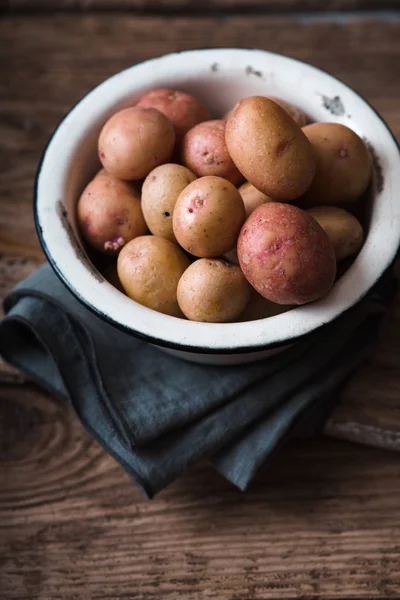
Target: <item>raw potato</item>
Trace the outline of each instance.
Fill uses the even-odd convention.
[[[344,209],[332,206],[320,206],[309,209],[307,212],[312,215],[326,232],[331,240],[333,244],[337,261],[339,261],[358,253],[362,246],[364,237],[362,227],[359,221],[351,214]]]
[[[254,210],[259,206],[268,202],[272,202],[273,200],[258,190],[249,182],[246,182],[240,186],[238,190],[242,197],[244,204],[247,219]],[[223,257],[230,262],[237,264],[239,264],[236,247],[228,252],[224,253]]]
[[[197,257],[217,257],[229,251],[235,246],[240,229],[245,220],[245,211],[243,201],[239,192],[230,182],[222,178],[214,176],[207,176],[195,180],[185,188],[178,198],[173,215],[173,230],[178,243],[188,252]]]
[[[149,92],[142,97],[137,104],[137,106],[151,107],[157,109],[169,118],[175,129],[177,140],[179,140],[184,136],[186,132],[200,122],[209,120],[212,117],[209,111],[198,99],[191,95],[180,91],[169,89],[157,89]]]
[[[239,191],[242,197],[244,203],[246,214],[247,219],[253,211],[259,206],[265,203],[273,201],[273,199],[256,189],[251,183],[247,182],[239,187]]]
[[[327,234],[314,218],[305,211],[291,205],[273,202],[258,207],[247,220],[240,233],[237,246],[240,265],[245,276],[254,288],[264,297],[279,304],[299,305],[316,300],[326,294],[334,283],[336,272],[336,260],[333,246]]]
[[[300,109],[296,106],[282,99],[272,96],[268,97],[275,102],[284,109],[297,124],[301,128],[307,125],[308,121],[307,115]]]
[[[190,170],[180,165],[174,164],[164,164],[151,171],[144,182],[142,189],[142,209],[145,220],[151,232],[155,235],[166,238],[172,242],[176,242],[172,225],[172,217],[176,201],[179,195],[196,177]]]
[[[181,154],[183,163],[199,177],[209,175],[213,175],[223,177],[235,185],[239,184],[243,181],[243,177],[234,164],[228,152],[225,140],[225,126],[226,124],[224,120],[210,120],[199,124],[187,132],[182,142]]]
[[[226,124],[226,141],[229,152],[235,164],[248,181],[261,191],[275,200],[292,201],[304,194],[311,183],[315,173],[315,159],[311,145],[300,128],[287,113],[284,109],[268,98],[260,96],[253,96],[237,103]]]
[[[282,99],[278,98],[274,96],[264,96],[270,99],[283,108],[289,115],[297,124],[301,128],[305,126],[309,121],[307,115],[300,109],[296,106],[289,103]],[[233,111],[232,108],[223,118],[227,120]]]
[[[118,275],[127,295],[137,302],[156,311],[172,316],[182,316],[177,301],[177,288],[179,280],[190,264],[189,260],[178,246],[163,238],[154,236],[142,236],[133,240],[123,248],[119,256],[117,265]]]
[[[354,132],[346,126],[335,123],[315,123],[302,128],[305,134],[311,143],[316,157],[316,172],[314,180],[305,195],[305,201],[308,206],[333,204],[353,202],[360,198],[367,187],[371,177],[372,160],[367,148],[361,138]]]
[[[99,158],[104,168],[114,176],[124,180],[144,179],[152,169],[161,164],[168,162],[172,155],[175,143],[175,132],[171,121],[159,111],[153,108],[131,107],[120,111],[113,115],[105,124],[100,134],[98,145]]]
[[[250,300],[246,307],[237,320],[239,322],[244,322],[263,319],[272,317],[290,310],[294,307],[274,303],[260,295],[256,290],[252,289]]]
[[[118,275],[117,266],[115,262],[107,267],[103,274],[104,278],[112,285],[118,290],[123,293],[125,293],[122,285],[119,279]]]
[[[211,259],[203,258],[194,262],[185,272],[179,281],[177,295],[180,308],[189,320],[216,323],[220,323],[232,321],[238,317],[243,311],[250,298],[251,288],[238,266],[226,262],[220,259]]]
[[[103,253],[110,254],[117,254],[122,246],[134,238],[143,235],[147,232],[147,227],[142,213],[139,188],[136,184],[119,180],[102,170],[95,177],[87,186],[80,197],[77,207],[77,222],[82,235],[91,246]]]

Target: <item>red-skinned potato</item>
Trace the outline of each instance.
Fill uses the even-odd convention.
[[[167,238],[172,242],[176,242],[172,225],[172,217],[176,201],[179,195],[196,177],[190,170],[181,165],[169,163],[161,165],[149,173],[142,186],[142,208],[144,217],[152,234]]]
[[[233,321],[242,313],[250,297],[251,288],[238,266],[219,259],[202,258],[194,262],[184,273],[179,281],[177,295],[180,308],[187,318],[194,321],[218,323]]]
[[[356,133],[346,126],[335,123],[319,123],[308,125],[302,129],[311,143],[316,159],[316,173],[312,183],[306,192],[303,200],[306,206],[336,204],[353,202],[359,199],[367,187],[371,177],[372,160],[367,148],[363,141]]]
[[[187,132],[182,141],[181,152],[182,162],[199,177],[210,175],[222,177],[226,179],[235,185],[239,184],[243,181],[243,177],[234,164],[228,152],[225,140],[225,120],[211,120],[200,123]]]
[[[78,201],[77,210],[77,220],[80,231],[87,242],[94,248],[105,254],[117,254],[122,247],[133,238],[143,235],[147,232],[147,227],[142,213],[140,195],[140,190],[137,184],[119,180],[102,170],[86,187]]]
[[[173,216],[173,230],[178,243],[188,252],[197,257],[218,257],[232,249],[235,245],[241,227],[245,219],[245,211],[243,201],[237,189],[228,181],[222,178],[214,176],[206,176],[193,181],[181,192],[175,205]]]
[[[181,317],[182,315],[177,302],[177,286],[182,275],[191,263],[182,250],[175,244],[164,238],[149,235],[136,238],[126,245],[118,256],[117,268],[120,281],[126,293],[130,298],[143,305],[156,311],[172,316]]]
[[[175,132],[171,121],[159,111],[153,108],[133,107],[116,112],[105,124],[99,136],[98,151],[100,160],[106,171],[122,180],[135,180],[145,178],[152,169],[161,164],[168,162],[172,155],[175,143]]]
[[[319,299],[329,291],[334,283],[336,272],[336,260],[333,245],[327,234],[314,218],[306,212],[292,205],[273,202],[258,207],[250,216],[242,228],[239,236],[237,248],[240,265],[245,276],[251,284],[262,296],[275,303],[291,305],[300,305]]]
[[[226,123],[226,141],[229,153],[238,168],[248,181],[265,194],[276,200],[290,202],[302,196],[310,185],[315,173],[315,159],[311,145],[301,129],[281,107],[269,98],[257,96],[238,101]]]
[[[157,109],[170,119],[175,129],[177,140],[181,139],[187,131],[199,123],[210,119],[211,115],[209,111],[196,97],[181,91],[170,89],[155,89],[142,96],[138,102],[137,106],[149,107]]]

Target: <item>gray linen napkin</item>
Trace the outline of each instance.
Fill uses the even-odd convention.
[[[376,342],[379,326],[393,292],[393,278],[387,274],[369,295],[333,323],[322,328],[287,350],[264,361],[248,365],[229,367],[204,366],[182,361],[165,354],[156,348],[118,330],[99,319],[74,298],[46,264],[15,288],[5,301],[6,316],[0,324],[0,355],[56,395],[70,401],[83,425],[130,474],[147,497],[151,497],[171,482],[192,464],[202,459],[209,459],[223,475],[241,489],[245,489],[257,470],[287,438],[306,429],[308,434],[321,427],[336,399],[338,390],[357,366],[370,354]]]

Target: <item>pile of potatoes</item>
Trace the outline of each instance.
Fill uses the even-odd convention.
[[[321,298],[332,288],[337,276],[337,263],[357,254],[363,243],[363,228],[351,211],[359,205],[371,179],[371,157],[362,139],[348,127],[334,123],[311,123],[301,110],[278,98],[259,96],[244,98],[222,118],[216,120],[200,100],[189,94],[177,90],[157,89],[147,93],[132,106],[116,113],[103,125],[98,142],[98,154],[103,167],[82,193],[77,206],[77,220],[82,236],[95,250],[114,258],[104,274],[110,282],[138,303],[167,315],[205,322],[233,322],[264,318]]]

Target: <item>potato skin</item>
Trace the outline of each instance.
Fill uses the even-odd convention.
[[[306,210],[316,220],[327,233],[333,244],[337,261],[340,261],[346,258],[357,254],[362,247],[364,238],[363,229],[357,218],[344,209],[333,206],[319,206]]]
[[[220,259],[213,259],[203,258],[192,263],[182,276],[179,282],[177,295],[180,308],[187,318],[194,321],[217,323],[229,322],[237,318],[243,311],[250,297],[251,288],[240,269],[239,266],[228,263]]]
[[[238,188],[238,190],[242,197],[244,204],[247,219],[254,210],[259,206],[265,203],[274,201],[268,196],[257,190],[250,182],[246,182]],[[239,264],[236,247],[236,246],[228,252],[224,253],[223,258],[235,264]]]
[[[332,243],[324,230],[310,214],[294,206],[275,202],[264,204],[256,209],[243,226],[238,239],[238,254],[240,265],[244,274],[253,287],[264,297],[271,301],[279,304],[300,305],[316,300],[326,294],[334,283],[336,272],[336,259]]]
[[[308,125],[302,129],[311,143],[316,157],[316,172],[314,180],[303,198],[307,206],[347,203],[357,201],[366,189],[371,178],[372,162],[371,157],[366,146],[361,138],[349,128],[343,125],[335,123],[319,123]]]
[[[181,152],[182,162],[199,177],[210,175],[222,177],[226,179],[235,185],[240,184],[243,180],[243,176],[236,167],[228,152],[225,140],[225,128],[226,124],[224,120],[212,120],[200,123],[187,132],[182,141]]]
[[[182,165],[168,163],[157,167],[149,173],[142,186],[142,209],[145,220],[150,231],[155,235],[166,238],[172,242],[176,242],[172,225],[172,217],[176,201],[179,195],[196,177],[191,171]]]
[[[157,166],[169,161],[172,155],[175,143],[175,133],[174,128],[170,120],[158,110],[152,108],[132,107],[120,111],[115,114],[105,123],[99,137],[98,150],[100,161],[107,172],[123,180],[131,180],[142,179],[147,176],[149,172]]]
[[[301,109],[294,105],[280,98],[273,96],[267,96],[272,100],[284,109],[289,115],[296,123],[301,128],[307,125],[308,121],[308,117]]]
[[[248,181],[265,194],[276,200],[290,202],[303,195],[311,183],[315,173],[315,160],[311,145],[302,131],[285,110],[268,98],[260,96],[254,96],[240,101],[236,105],[226,123],[226,141],[229,152],[235,164]]]
[[[125,246],[118,257],[117,267],[119,279],[126,293],[130,298],[143,305],[156,311],[172,316],[182,316],[177,301],[177,287],[180,278],[190,264],[189,260],[178,246],[163,238],[154,236],[141,236],[133,240]]]
[[[273,199],[266,195],[261,192],[256,188],[249,182],[246,182],[238,188],[241,195],[244,203],[246,214],[247,219],[253,211],[259,206],[265,203],[274,201]]]
[[[305,113],[300,109],[296,106],[280,98],[273,96],[264,96],[270,99],[283,108],[289,115],[297,124],[301,128],[305,126],[309,123],[309,119]],[[233,110],[232,108],[230,111],[225,114],[223,118],[226,120],[228,119]]]
[[[212,117],[209,111],[196,97],[181,91],[170,89],[155,89],[143,95],[135,106],[140,106],[157,109],[170,119],[175,129],[177,141],[184,136],[186,132],[200,122],[209,120]]]
[[[102,170],[95,177],[85,188],[77,204],[77,220],[80,231],[87,242],[96,249],[105,254],[117,254],[122,246],[134,238],[147,233],[147,227],[142,213],[139,187],[133,183],[119,180]]]
[[[220,256],[234,247],[241,227],[245,220],[245,211],[243,201],[237,189],[228,181],[222,178],[214,176],[207,176],[198,179],[189,184],[179,196],[174,208],[173,219],[173,231],[178,242],[186,251],[195,256],[211,258]]]

